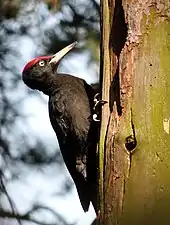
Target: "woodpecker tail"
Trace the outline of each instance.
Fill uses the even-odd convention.
[[[78,174],[76,177],[77,179],[74,180],[78,194],[82,207],[85,213],[86,212],[87,212],[89,208],[90,202],[90,195],[88,185],[86,181],[83,176],[79,173]]]

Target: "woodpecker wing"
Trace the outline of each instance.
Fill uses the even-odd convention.
[[[87,179],[87,159],[88,145],[87,141],[88,137],[88,133],[90,128],[90,117],[91,113],[90,109],[89,100],[86,93],[82,79],[77,79],[75,85],[67,83],[53,93],[49,100],[49,112],[51,123],[56,134],[59,142],[61,152],[66,165],[75,183],[80,200],[80,201],[85,212],[88,210],[90,202],[90,196],[88,184]]]

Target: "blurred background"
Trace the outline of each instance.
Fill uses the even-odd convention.
[[[59,71],[71,74],[85,79],[89,84],[98,82],[99,64],[99,0],[25,0],[1,0],[0,3],[0,225],[14,225],[18,224],[29,225],[37,224],[44,225],[90,225],[95,217],[92,205],[88,213],[84,213],[79,202],[77,194],[72,180],[66,169],[61,155],[59,149],[57,140],[49,121],[47,104],[48,98],[39,92],[33,91],[27,88],[21,80],[21,75],[24,65],[31,59],[40,55],[54,54],[67,45],[77,40],[78,44],[77,48],[66,56],[60,64]]]

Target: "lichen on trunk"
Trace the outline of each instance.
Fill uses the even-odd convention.
[[[110,102],[103,107],[101,128],[100,151],[100,182],[99,186],[100,194],[101,215],[100,224],[114,225],[118,224],[123,225],[134,224],[170,224],[170,216],[169,212],[170,200],[170,180],[169,176],[170,170],[170,107],[168,103],[170,102],[170,78],[169,74],[170,38],[170,1],[161,2],[157,0],[133,1],[105,0],[101,2],[102,8],[102,41],[101,62],[102,98]]]

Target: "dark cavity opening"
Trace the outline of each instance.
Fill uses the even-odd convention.
[[[127,36],[128,28],[126,21],[125,23],[125,19],[124,10],[122,4],[122,0],[115,0],[115,8],[113,16],[113,20],[112,24],[110,40],[110,46],[116,55],[118,59],[118,63],[117,67],[116,72],[113,77],[113,80],[111,84],[110,91],[110,110],[112,113],[113,109],[113,105],[116,100],[116,102],[118,115],[120,116],[122,113],[122,109],[120,101],[120,88],[119,69],[119,57],[122,50],[125,44]]]

